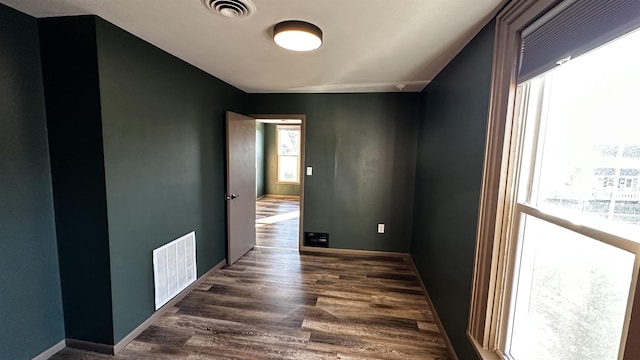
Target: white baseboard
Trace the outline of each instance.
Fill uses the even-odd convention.
[[[206,273],[200,277],[171,300],[164,305],[128,334],[115,345],[109,345],[73,339],[66,339],[66,346],[74,348],[112,355],[115,355],[119,352],[151,325],[159,318],[205,280],[209,276],[226,264],[226,259],[224,259]]]
[[[428,303],[432,311],[433,316],[435,321],[448,349],[453,360],[458,360],[457,354],[456,354],[451,342],[439,317],[422,279],[418,270],[411,256],[409,256],[410,262],[417,276],[420,285],[426,297]]]
[[[59,342],[43,352],[33,358],[32,360],[47,360],[58,352],[66,347],[66,342],[64,339]]]

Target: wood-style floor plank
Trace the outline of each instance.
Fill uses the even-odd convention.
[[[224,268],[212,275],[114,357],[66,348],[54,356],[54,360],[153,359],[378,359],[414,359],[449,360],[449,354],[412,267],[406,259],[391,257],[377,257],[298,253],[291,250],[257,247],[233,265]]]
[[[299,198],[291,197],[293,198],[271,197],[268,195],[256,201],[256,245],[261,246],[295,249],[298,249],[299,235]]]

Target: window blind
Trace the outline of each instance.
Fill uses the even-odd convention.
[[[518,78],[518,82],[523,82],[551,69],[567,58],[574,58],[600,46],[624,34],[640,27],[640,0],[565,0],[543,17],[522,31],[522,48]]]

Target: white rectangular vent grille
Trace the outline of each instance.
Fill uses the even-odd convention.
[[[195,241],[195,232],[191,232],[153,251],[154,282],[155,294],[155,305],[156,311],[196,280],[197,275],[196,264]]]

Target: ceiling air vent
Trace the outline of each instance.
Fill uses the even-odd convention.
[[[219,15],[229,18],[234,18],[247,17],[251,15],[256,9],[254,4],[249,0],[202,0],[205,6],[211,11]]]

